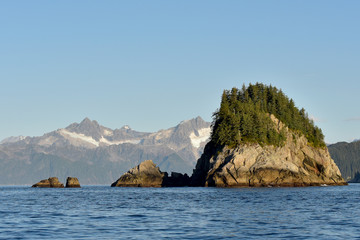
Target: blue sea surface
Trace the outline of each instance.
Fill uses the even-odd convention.
[[[112,188],[108,186],[85,186],[80,189],[59,189],[31,188],[27,186],[0,186],[0,239],[282,239],[354,239],[360,237],[360,184],[351,184],[348,186],[287,188]]]

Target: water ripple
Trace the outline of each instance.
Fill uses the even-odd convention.
[[[34,189],[27,187],[0,187],[0,239],[115,239],[119,238],[136,239],[285,239],[293,238],[300,239],[350,239],[360,237],[360,183],[342,187],[276,188],[255,188],[233,189],[201,188],[111,188],[107,186],[86,186],[80,189]]]

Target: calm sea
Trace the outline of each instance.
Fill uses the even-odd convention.
[[[281,238],[310,239],[349,239],[360,238],[360,184],[350,184],[349,186],[333,187],[279,188],[250,188],[232,189],[210,188],[112,188],[108,186],[86,186],[80,189],[42,189],[26,187],[16,187],[10,186],[0,187],[0,239],[241,239],[277,239]]]

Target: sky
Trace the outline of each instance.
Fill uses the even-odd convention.
[[[179,1],[157,0],[117,1],[89,1],[5,0],[0,2],[0,140],[10,136],[38,136],[83,120],[87,117],[113,129],[128,125],[135,130],[151,132],[175,126],[182,121],[200,116],[207,121],[211,121],[213,112],[219,107],[223,90],[258,82],[274,85],[295,101],[296,106],[305,109],[323,131],[327,143],[360,139],[360,47],[360,1],[354,0],[341,1],[323,0],[309,1],[267,0],[245,1],[236,0],[216,1],[211,0]]]

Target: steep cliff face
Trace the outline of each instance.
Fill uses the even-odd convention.
[[[274,123],[278,124],[278,130],[284,129],[286,133],[286,139],[285,144],[279,147],[271,146],[262,146],[257,143],[247,143],[241,144],[235,148],[231,149],[227,146],[223,147],[217,146],[212,142],[208,143],[202,156],[198,161],[192,177],[192,185],[197,186],[239,187],[254,186],[313,186],[325,184],[328,185],[345,185],[346,183],[342,177],[338,168],[331,158],[327,148],[312,147],[304,136],[291,131],[272,115],[271,117]]]

